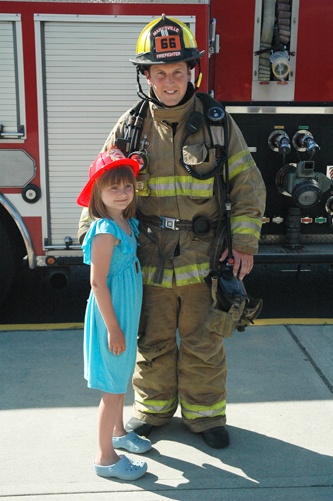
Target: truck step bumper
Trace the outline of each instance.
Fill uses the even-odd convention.
[[[314,264],[326,263],[333,264],[333,244],[306,244],[301,246],[293,247],[285,245],[267,244],[259,245],[259,253],[253,257],[256,264],[283,263]]]

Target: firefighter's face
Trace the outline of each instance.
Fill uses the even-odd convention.
[[[148,83],[153,89],[155,94],[159,101],[169,107],[177,105],[183,98],[186,92],[188,83],[190,81],[191,75],[190,70],[186,62],[181,62],[173,64],[152,65],[148,71],[145,71],[145,75]]]

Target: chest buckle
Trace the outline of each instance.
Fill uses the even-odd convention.
[[[161,227],[167,229],[173,230],[175,231],[180,229],[176,226],[177,221],[178,223],[179,221],[179,219],[168,217],[160,216],[161,220],[162,220]]]

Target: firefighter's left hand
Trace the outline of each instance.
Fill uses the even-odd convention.
[[[234,265],[233,270],[235,276],[242,280],[246,275],[250,273],[253,267],[253,255],[240,252],[236,250],[233,250],[234,261]],[[220,260],[222,263],[227,258],[229,250],[225,249],[222,254]]]

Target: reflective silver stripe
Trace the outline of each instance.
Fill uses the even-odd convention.
[[[197,265],[191,265],[188,267],[182,267],[171,269],[164,269],[162,283],[158,284],[154,284],[154,275],[156,271],[156,267],[152,267],[142,266],[143,282],[146,285],[159,285],[168,288],[172,288],[173,282],[173,273],[175,273],[176,282],[177,286],[193,284],[194,283],[202,283],[204,279],[210,271],[210,266],[208,262]]]
[[[235,155],[229,159],[229,171],[230,179],[231,179],[240,173],[255,165],[255,163],[250,153],[246,150]]]
[[[175,268],[175,272],[177,281],[181,282],[187,283],[193,279],[198,278],[202,279],[206,277],[210,269],[209,261],[201,264],[193,265],[186,267]]]
[[[172,288],[173,276],[173,270],[168,269],[164,269],[163,278],[161,283],[157,285],[154,281],[154,276],[156,272],[157,268],[156,267],[152,267],[142,266],[143,283],[146,285],[155,285],[164,287],[168,288]]]
[[[231,217],[231,229],[233,234],[249,234],[254,235],[258,238],[260,237],[260,233],[262,224],[261,219],[260,221],[253,218],[249,218],[245,216],[240,216],[238,217]]]
[[[198,180],[189,176],[177,176],[175,177],[168,176],[164,177],[151,177],[149,181],[150,194],[153,196],[167,197],[168,196],[192,196],[209,198],[213,196],[213,184],[214,180],[213,178],[206,180]]]
[[[136,395],[135,402],[137,409],[144,413],[151,413],[158,414],[167,413],[174,410],[178,405],[178,399],[177,395],[173,400],[143,400],[138,393]]]
[[[224,400],[215,404],[210,406],[194,405],[189,404],[182,399],[181,400],[182,412],[187,419],[196,419],[206,417],[224,416],[226,411],[226,401]]]

